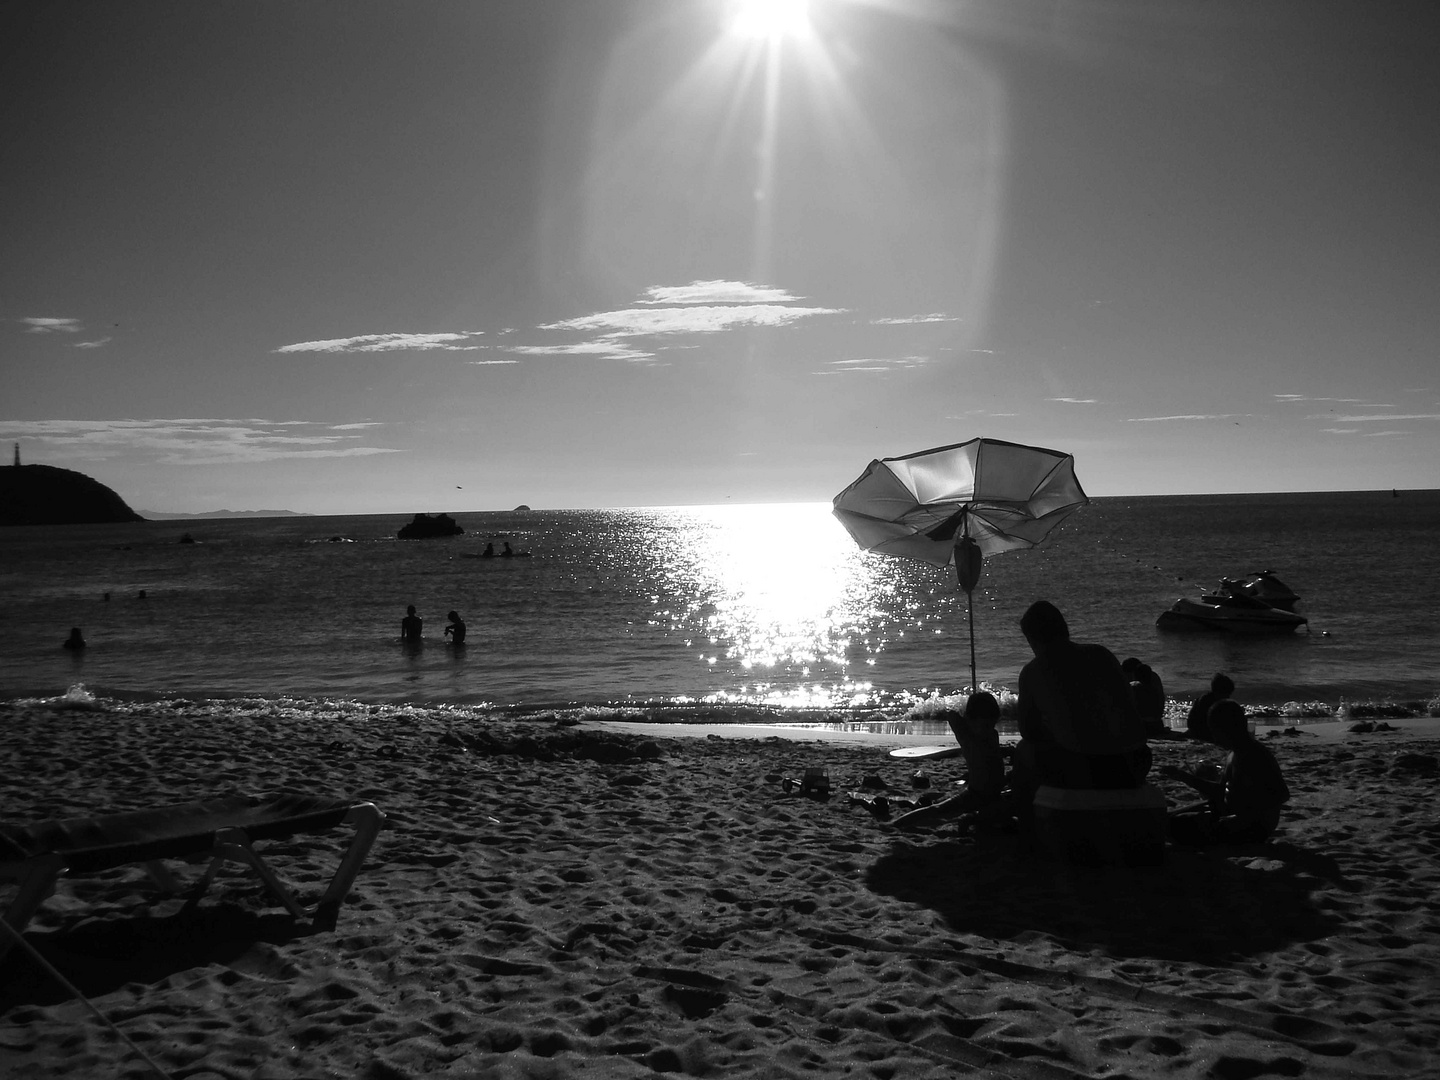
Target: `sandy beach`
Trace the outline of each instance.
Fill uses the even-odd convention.
[[[1403,719],[1361,734],[1336,721],[1269,737],[1294,794],[1274,842],[1228,852],[1171,850],[1158,870],[1083,870],[1037,861],[1004,835],[975,839],[947,829],[904,836],[847,793],[877,775],[893,797],[913,796],[915,765],[885,755],[909,737],[595,721],[482,722],[464,709],[338,706],[247,700],[65,708],[18,702],[1,706],[0,790],[5,824],[134,809],[229,794],[290,791],[374,800],[389,819],[332,932],[294,922],[239,868],[225,871],[194,918],[184,920],[137,865],[65,881],[28,926],[27,939],[170,1076],[193,1078],[645,1077],[658,1072],[711,1077],[1217,1077],[1387,1077],[1440,1071],[1440,719]],[[0,1073],[12,1077],[155,1076],[152,1069],[18,949],[0,963]],[[328,878],[343,839],[339,831],[272,844],[275,869],[312,902]],[[1154,744],[1157,766],[1218,758],[1218,749],[1172,740]],[[782,780],[819,765],[835,788],[828,800],[785,792]],[[953,759],[922,766],[934,791],[960,780],[964,765]],[[1187,788],[1156,780],[1174,802],[1192,801]]]

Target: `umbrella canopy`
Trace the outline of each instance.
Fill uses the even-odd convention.
[[[871,462],[863,474],[834,499],[833,511],[861,548],[945,566],[953,559],[958,539],[969,536],[984,555],[1034,546],[1064,519],[1089,501],[1075,475],[1073,456],[1053,450],[978,437],[967,442]]]
[[[833,512],[862,548],[943,566],[955,561],[959,583],[966,593],[969,616],[971,685],[977,687],[972,594],[979,578],[983,555],[1035,546],[1064,519],[1089,501],[1075,476],[1073,456],[1048,449],[977,437],[967,442],[871,462],[863,474],[834,499]]]

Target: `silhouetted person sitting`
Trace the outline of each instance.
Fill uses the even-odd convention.
[[[1036,657],[1023,667],[1018,680],[1017,720],[1021,736],[1015,755],[1017,796],[1023,786],[1032,790],[1040,785],[1069,789],[1133,789],[1143,784],[1152,759],[1128,683],[1114,655],[1101,645],[1072,643],[1064,617],[1054,605],[1042,600],[1032,604],[1021,619],[1021,628]]]
[[[899,828],[908,828],[933,824],[969,813],[983,812],[999,803],[1004,785],[1004,765],[996,724],[1000,717],[999,702],[987,691],[970,695],[963,713],[951,712],[945,715],[959,745],[967,768],[965,789],[958,794],[899,816],[892,823]]]
[[[1199,846],[1261,842],[1273,834],[1278,825],[1282,806],[1291,796],[1274,755],[1250,734],[1245,708],[1232,700],[1221,700],[1211,707],[1207,720],[1210,739],[1230,752],[1214,780],[1174,766],[1167,766],[1162,773],[1186,784],[1207,798],[1207,805],[1171,813],[1168,822],[1172,838],[1178,843]]]
[[[453,645],[461,645],[465,642],[466,626],[464,622],[456,611],[452,610],[447,613],[448,624],[444,629],[443,634],[451,639]]]
[[[1134,657],[1129,657],[1120,665],[1128,680],[1137,711],[1148,735],[1165,735],[1165,709],[1166,703],[1163,684],[1159,676],[1146,664]]]
[[[72,626],[69,636],[63,643],[63,647],[69,650],[82,650],[86,647],[86,643],[83,637],[81,628]]]
[[[500,554],[503,557],[513,557],[515,553],[512,549],[510,544],[508,541],[503,543],[503,548]]]
[[[491,558],[495,557],[495,552],[493,542],[488,542],[481,554],[481,558]]]
[[[416,615],[416,609],[414,605],[408,605],[406,614],[401,623],[401,642],[419,642],[422,638],[423,620]]]
[[[1189,737],[1213,742],[1209,731],[1208,717],[1212,708],[1217,702],[1230,699],[1236,689],[1233,680],[1223,673],[1216,673],[1212,678],[1209,691],[1201,695],[1192,706],[1187,716],[1186,726]]]

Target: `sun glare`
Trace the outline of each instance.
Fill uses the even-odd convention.
[[[742,36],[772,39],[803,34],[809,29],[808,0],[739,0],[735,7],[731,31]]]

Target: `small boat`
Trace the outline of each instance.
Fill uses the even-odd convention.
[[[1180,631],[1211,630],[1238,633],[1284,633],[1308,624],[1308,619],[1294,610],[1299,597],[1269,571],[1261,571],[1242,579],[1222,578],[1217,592],[1203,595],[1197,600],[1182,597],[1158,617],[1156,625],[1159,629]]]

